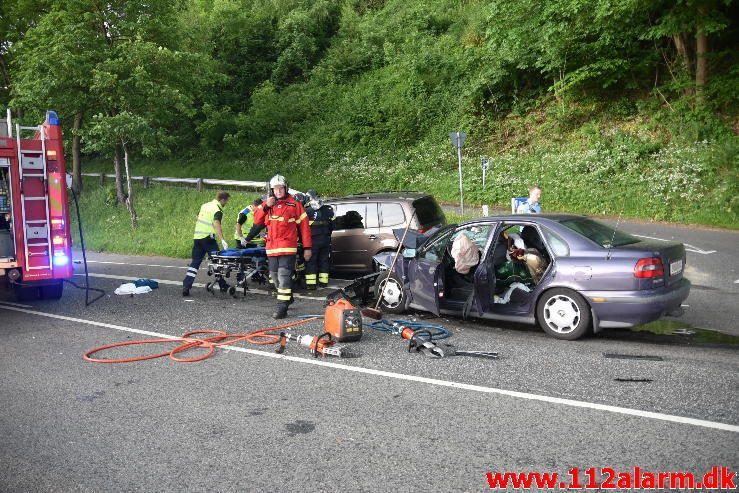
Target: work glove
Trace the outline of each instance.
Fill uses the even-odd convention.
[[[240,240],[240,245],[244,248],[246,248],[248,244],[248,243],[244,237],[241,237]]]
[[[222,250],[227,250],[228,248],[228,244],[226,240],[225,239],[221,239]]]
[[[306,262],[308,262],[311,258],[312,257],[312,253],[311,249],[305,249],[303,253],[303,257]]]

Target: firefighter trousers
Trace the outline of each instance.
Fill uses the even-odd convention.
[[[296,257],[293,253],[288,255],[272,256],[268,257],[269,265],[269,275],[275,284],[277,291],[277,296],[278,304],[289,304],[292,300],[292,277],[295,270]]]
[[[318,282],[322,285],[327,285],[329,280],[329,275],[331,246],[330,245],[316,246],[312,247],[312,255],[306,266],[306,286],[315,286]]]
[[[210,237],[198,239],[193,240],[193,245],[191,257],[191,262],[188,267],[186,275],[183,281],[183,289],[188,290],[191,288],[195,280],[199,268],[203,260],[208,253],[214,251],[218,251],[219,247],[214,238]],[[219,279],[219,287],[223,289],[228,287],[227,283],[223,279]]]

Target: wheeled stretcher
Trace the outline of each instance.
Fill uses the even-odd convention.
[[[268,282],[269,274],[267,255],[264,247],[240,249],[229,249],[218,252],[209,252],[208,276],[213,276],[214,280],[207,283],[205,288],[209,292],[214,293],[214,287],[218,287],[222,282],[234,275],[235,279],[235,285],[220,289],[227,290],[230,295],[236,296],[237,289],[242,288],[244,297],[248,289],[248,280],[261,284]]]

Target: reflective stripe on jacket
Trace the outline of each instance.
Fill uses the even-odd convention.
[[[193,239],[201,239],[215,234],[215,230],[213,226],[214,217],[216,213],[223,210],[218,200],[214,200],[206,203],[201,206],[196,222]]]
[[[254,225],[266,225],[267,231],[266,252],[268,256],[293,255],[297,253],[298,239],[300,239],[304,248],[312,248],[312,243],[310,229],[305,211],[302,205],[294,199],[290,194],[279,200],[271,207],[262,204],[254,211]]]

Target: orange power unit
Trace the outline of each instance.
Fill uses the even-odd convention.
[[[361,311],[344,298],[329,301],[326,307],[324,319],[325,330],[336,340],[340,342],[349,342],[361,340],[362,334],[362,318]]]

